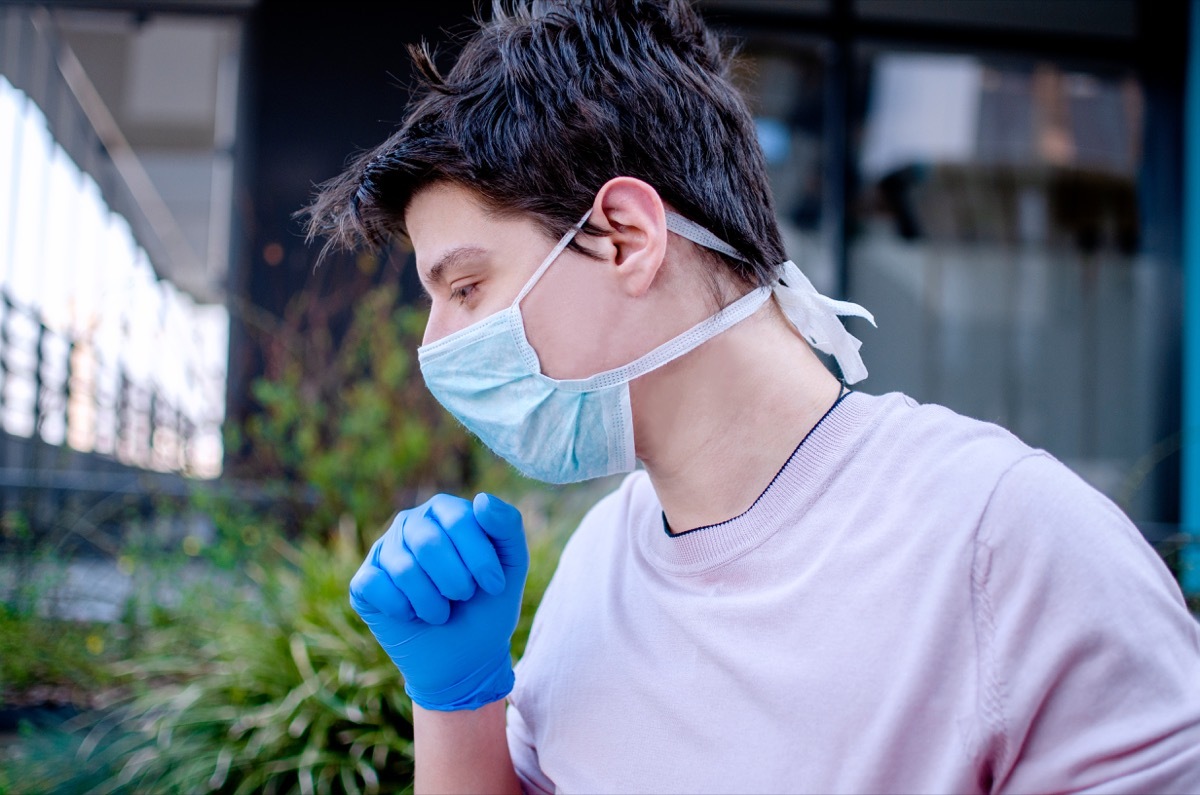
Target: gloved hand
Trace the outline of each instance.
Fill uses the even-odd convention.
[[[493,496],[481,493],[472,502],[441,493],[418,507],[401,512],[374,546],[350,583],[350,602],[404,676],[406,693],[420,706],[433,710],[469,710],[506,697],[514,683],[510,652],[511,636],[517,624],[530,559],[521,517],[518,510]]]

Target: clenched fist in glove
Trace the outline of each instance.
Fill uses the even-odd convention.
[[[509,645],[519,617],[522,594],[529,566],[529,555],[521,515],[515,508],[493,496],[481,493],[472,501],[440,493],[422,505],[399,513],[388,530],[374,545],[350,584],[350,602],[404,676],[406,693],[422,708],[445,711],[474,709],[507,696],[514,684]]]

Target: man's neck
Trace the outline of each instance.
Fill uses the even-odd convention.
[[[768,485],[798,445],[841,394],[841,385],[825,368],[772,301],[758,313],[676,361],[633,382],[631,386],[637,451],[649,474],[672,532],[676,533],[729,520],[748,509]]]

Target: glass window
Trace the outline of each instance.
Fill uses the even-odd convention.
[[[976,0],[853,0],[855,13],[862,19],[881,22],[920,23],[945,26],[964,25],[975,27],[1048,33],[1084,34],[1116,38],[1131,38],[1137,34],[1137,0]]]
[[[850,297],[875,313],[880,332],[858,326],[873,393],[895,390],[1007,427],[1029,444],[1049,450],[1142,522],[1171,521],[1174,508],[1158,497],[1171,477],[1161,465],[1171,444],[1168,392],[1180,299],[1178,267],[1141,244],[1153,219],[1142,215],[1144,92],[1134,74],[1081,72],[1047,61],[1014,61],[973,56],[881,51],[865,56],[866,93],[857,158],[858,178],[847,258]]]
[[[759,40],[750,40],[739,53],[734,70],[736,82],[750,104],[767,163],[782,234],[788,255],[804,269],[817,288],[823,292],[833,292],[839,280],[833,245],[837,231],[831,224],[837,216],[826,208],[825,174],[830,165],[825,143],[827,69],[821,48],[816,44]]]

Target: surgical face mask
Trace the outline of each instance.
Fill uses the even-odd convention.
[[[791,320],[813,345],[836,356],[849,383],[867,375],[857,354],[858,342],[845,331],[835,314],[871,315],[860,307],[821,297],[793,263],[783,263],[783,282],[753,290],[690,329],[629,364],[584,379],[560,380],[543,375],[537,354],[526,338],[520,304],[586,222],[590,211],[553,248],[507,309],[423,347],[417,353],[425,384],[440,403],[486,445],[528,477],[550,483],[566,483],[631,471],[636,464],[629,382],[685,354],[756,312],[774,293]],[[666,215],[668,229],[700,245],[742,260],[736,250],[699,225],[670,212]]]

